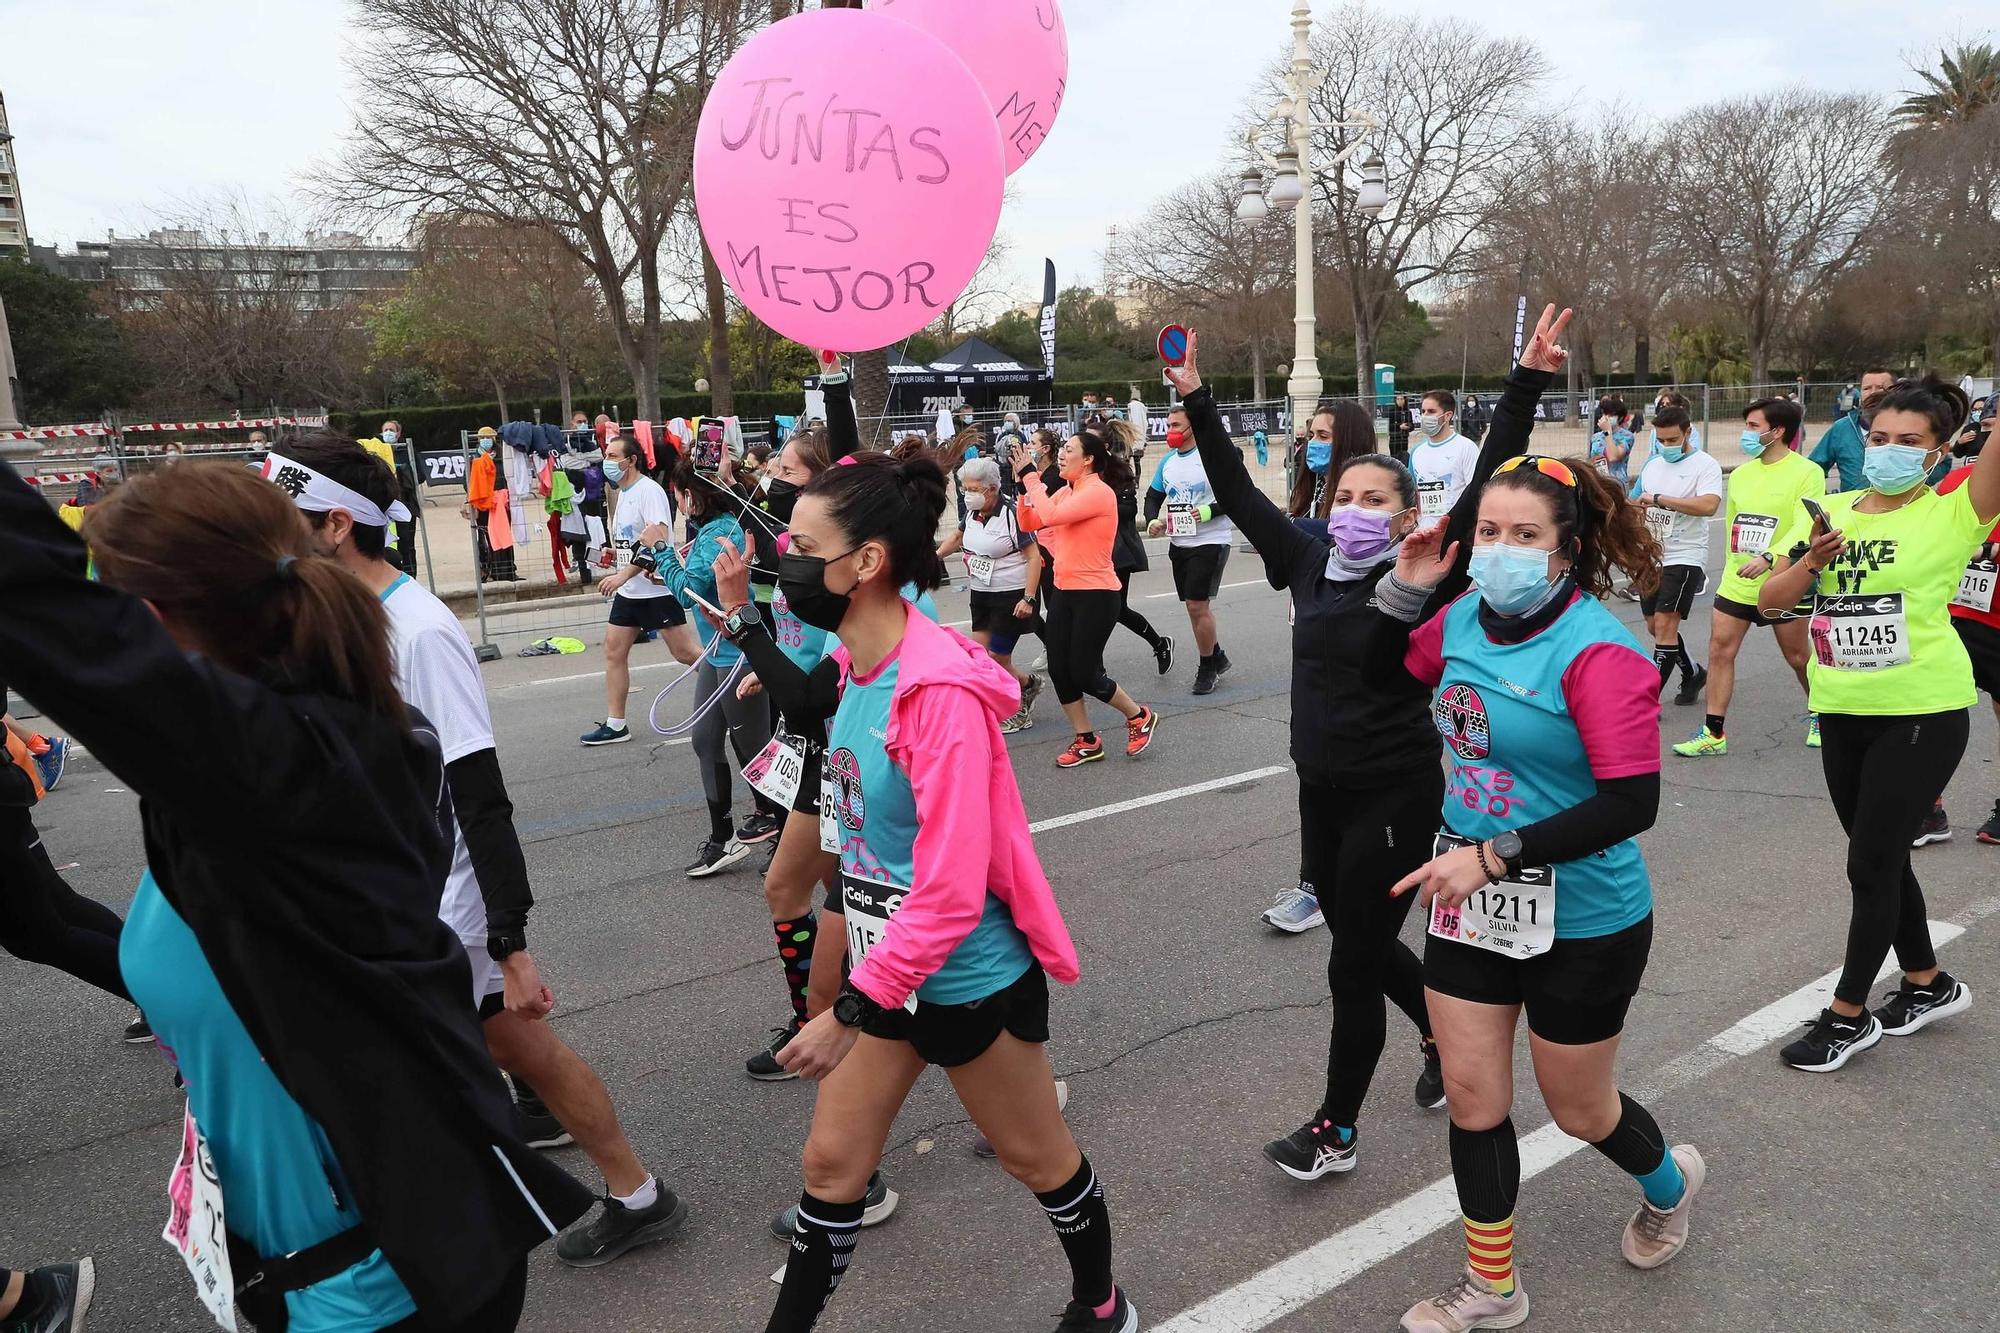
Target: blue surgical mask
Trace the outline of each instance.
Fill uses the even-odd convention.
[[[1305,448],[1305,459],[1308,470],[1316,474],[1325,474],[1330,467],[1333,451],[1333,442],[1308,439]]]
[[[398,442],[399,436],[398,432],[394,430],[385,430],[381,432],[380,438],[385,443],[392,444]]]
[[[1659,448],[1660,456],[1669,463],[1677,463],[1686,457],[1687,451],[1684,446],[1678,446],[1670,447],[1662,445]]]
[[[1867,447],[1864,458],[1864,474],[1869,486],[1886,495],[1899,495],[1922,483],[1928,472],[1929,452],[1919,447],[1896,444],[1884,444]]]
[[[1760,433],[1750,429],[1745,429],[1740,436],[1740,446],[1743,453],[1749,458],[1755,459],[1765,452],[1767,445]]]
[[[601,465],[605,480],[615,485],[620,482],[624,473],[624,466],[616,460],[607,460]]]
[[[1469,566],[1470,578],[1489,607],[1501,616],[1518,616],[1531,609],[1548,594],[1554,582],[1548,571],[1552,551],[1497,542],[1474,547]]]

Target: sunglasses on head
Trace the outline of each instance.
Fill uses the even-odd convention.
[[[1578,485],[1575,474],[1568,465],[1554,458],[1534,455],[1523,455],[1505,460],[1495,471],[1494,476],[1503,475],[1526,465],[1531,465],[1544,475],[1567,487],[1574,488]]]

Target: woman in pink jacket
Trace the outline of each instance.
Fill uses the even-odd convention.
[[[822,1082],[803,1159],[805,1182],[784,1283],[766,1333],[803,1333],[812,1328],[845,1270],[861,1225],[865,1192],[897,1113],[925,1065],[939,1065],[1009,1173],[1030,1187],[1047,1211],[1072,1268],[1072,1296],[1060,1333],[1136,1333],[1139,1316],[1112,1279],[1110,1229],[1103,1191],[1062,1117],[1044,1046],[1049,1037],[1047,975],[1067,984],[1078,980],[1077,956],[1035,852],[999,723],[1020,708],[1017,682],[974,643],[915,612],[899,591],[906,584],[935,588],[943,577],[933,538],[947,499],[943,476],[934,461],[867,455],[817,476],[797,502],[778,577],[793,614],[838,635],[841,646],[817,671],[837,675],[841,701],[828,731],[820,811],[821,846],[839,855],[851,973],[832,1009],[812,1020],[778,1055],[785,1067]]]

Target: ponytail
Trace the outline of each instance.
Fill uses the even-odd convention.
[[[946,477],[930,450],[923,449],[901,458],[871,451],[849,456],[844,466],[830,468],[815,478],[805,493],[825,500],[832,519],[853,546],[879,539],[887,546],[892,575],[900,586],[913,583],[921,591],[932,591],[943,584],[946,569],[936,550],[936,532],[947,503]]]

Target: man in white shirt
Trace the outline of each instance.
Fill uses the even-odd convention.
[[[612,546],[618,568],[599,582],[599,592],[611,602],[605,641],[607,714],[602,724],[579,739],[587,747],[628,742],[631,734],[624,714],[630,690],[630,651],[643,632],[658,631],[677,661],[691,664],[701,655],[699,641],[680,604],[667,589],[631,561],[643,530],[656,522],[674,528],[674,508],[663,487],[642,472],[643,459],[632,441],[616,436],[605,446],[604,476],[617,501],[611,517]]]
[[[1682,674],[1682,686],[1674,702],[1687,707],[1699,701],[1709,673],[1688,655],[1679,629],[1705,587],[1708,550],[1707,521],[1721,509],[1726,489],[1724,474],[1712,455],[1691,446],[1692,418],[1685,408],[1667,405],[1656,412],[1654,424],[1655,451],[1639,474],[1637,503],[1645,510],[1648,529],[1663,548],[1663,574],[1659,588],[1643,597],[1641,606],[1651,628],[1662,692],[1678,667]]]
[[[514,1077],[523,1096],[524,1134],[533,1147],[578,1141],[604,1176],[608,1198],[599,1214],[558,1240],[558,1258],[575,1267],[600,1266],[643,1244],[666,1239],[686,1226],[688,1206],[637,1160],[601,1079],[545,1022],[555,1002],[527,949],[526,927],[533,899],[495,744],[487,701],[470,641],[450,609],[386,560],[386,530],[396,500],[394,475],[354,442],[327,435],[288,443],[286,459],[310,475],[295,500],[313,527],[322,553],[339,562],[378,595],[388,619],[398,693],[436,732],[443,752],[455,823],[453,859],[440,895],[439,916],[458,935],[471,965],[470,992],[496,1065]]]
[[[1185,605],[1200,657],[1192,694],[1199,696],[1212,693],[1220,677],[1233,666],[1220,644],[1212,601],[1219,591],[1235,532],[1232,521],[1218,506],[1196,446],[1186,410],[1177,406],[1168,411],[1166,445],[1143,504],[1150,536],[1168,535],[1176,593]]]
[[[1479,446],[1455,430],[1456,398],[1450,391],[1438,390],[1423,395],[1416,427],[1409,435],[1408,462],[1418,481],[1419,520],[1426,525],[1448,514],[1468,486],[1477,465]]]

